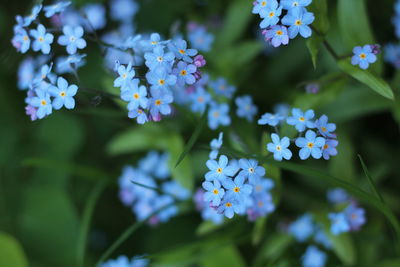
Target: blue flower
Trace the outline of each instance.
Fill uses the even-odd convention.
[[[306,241],[313,233],[315,228],[313,222],[312,218],[310,214],[305,214],[299,218],[295,221],[290,224],[288,228],[289,233],[294,236],[294,237],[297,241],[302,242]]]
[[[49,54],[49,53],[51,49],[50,44],[54,43],[53,42],[54,36],[50,33],[46,33],[46,28],[41,24],[40,23],[35,31],[35,29],[31,30],[30,29],[30,34],[35,40],[32,45],[32,47],[33,51],[37,51],[41,50],[43,54]]]
[[[125,256],[121,255],[123,256],[120,256],[116,259],[112,259],[102,263],[100,267],[145,267],[149,266],[149,260],[147,259],[142,258],[138,257],[133,257],[131,261]]]
[[[323,157],[326,161],[327,160],[332,156],[333,156],[337,155],[337,151],[336,146],[338,145],[338,141],[334,139],[326,139],[326,141],[324,145],[322,151]]]
[[[399,69],[400,67],[400,45],[390,43],[384,46],[384,59],[386,62],[390,63],[397,69]]]
[[[260,17],[263,19],[260,24],[260,28],[266,28],[275,25],[279,22],[279,16],[281,15],[282,11],[282,7],[278,7],[278,3],[276,2],[272,2],[269,6],[269,7],[265,9],[261,9],[259,15],[260,13]]]
[[[229,176],[233,176],[237,171],[238,170],[237,168],[233,166],[228,164],[228,159],[225,155],[221,155],[218,162],[215,160],[211,159],[206,162],[206,164],[210,171],[205,174],[205,178],[207,181],[211,181],[218,180],[221,182],[228,178]]]
[[[265,124],[272,126],[277,126],[281,121],[285,119],[285,117],[279,114],[278,114],[264,113],[261,118],[258,120],[258,124],[261,125],[267,125]]]
[[[333,235],[339,235],[340,233],[347,232],[350,230],[350,226],[348,222],[345,214],[341,212],[342,213],[329,213],[328,216],[331,222],[331,228],[330,228]]]
[[[155,210],[163,209],[156,215],[157,219],[161,222],[166,222],[172,217],[178,214],[178,209],[176,205],[170,205],[174,203],[174,199],[171,196],[167,195],[162,195],[154,199],[154,206]]]
[[[303,7],[309,6],[312,1],[313,0],[282,0],[281,3],[283,9],[290,10],[294,8]]]
[[[332,243],[325,233],[323,229],[319,228],[316,232],[314,236],[314,241],[322,245],[327,249],[331,249],[332,247]]]
[[[213,183],[206,181],[202,183],[202,187],[208,191],[204,193],[204,201],[211,202],[212,202],[212,205],[216,207],[220,205],[221,200],[225,193],[225,191],[221,186],[220,182],[218,180],[214,180]]]
[[[150,39],[141,40],[140,43],[141,46],[144,51],[154,51],[152,50],[160,45],[167,43],[166,41],[162,41],[160,35],[157,33],[153,33],[150,35]]]
[[[131,21],[137,12],[139,8],[138,4],[133,0],[112,0],[110,3],[110,14],[112,19],[122,21],[122,22],[127,21]]]
[[[290,139],[287,137],[283,137],[281,140],[280,137],[276,134],[275,133],[271,134],[272,143],[268,143],[267,146],[267,150],[272,153],[274,153],[274,159],[278,161],[282,161],[283,158],[287,160],[290,160],[292,156],[292,153],[288,148],[290,144]]]
[[[82,37],[84,33],[84,29],[80,26],[74,27],[74,28],[68,25],[67,25],[63,27],[63,31],[64,35],[60,36],[58,39],[58,44],[63,45],[61,46],[66,46],[66,49],[69,54],[75,54],[77,51],[77,49],[82,49],[86,47],[86,42]]]
[[[296,37],[300,32],[301,37],[307,38],[311,36],[312,32],[311,28],[308,25],[312,23],[314,21],[314,17],[313,13],[308,12],[304,9],[298,8],[294,8],[290,10],[289,10],[288,14],[282,18],[282,24],[289,26],[288,30],[290,39],[292,39]]]
[[[366,45],[362,47],[358,46],[354,47],[353,51],[354,55],[352,56],[351,63],[354,65],[358,65],[362,69],[367,69],[369,66],[369,64],[376,62],[377,58],[375,54],[374,54],[372,50],[371,45]]]
[[[275,25],[270,28],[264,31],[263,32],[266,41],[270,42],[273,47],[279,47],[281,44],[286,45],[288,44],[289,40],[288,32],[286,27],[281,25]]]
[[[140,87],[139,84],[139,80],[137,79],[133,79],[126,88],[127,89],[122,92],[121,93],[121,99],[129,103],[127,107],[128,111],[136,110],[140,107],[144,108],[148,108],[148,103],[149,101],[147,97],[147,91],[146,87],[142,85]]]
[[[177,65],[177,69],[176,67],[173,72],[177,77],[177,84],[181,86],[183,86],[186,84],[190,85],[195,83],[196,79],[194,75],[193,75],[196,71],[197,70],[196,66],[192,64],[188,64],[182,61],[179,61]]]
[[[148,52],[144,54],[144,58],[146,59],[145,63],[147,67],[151,70],[153,70],[157,68],[157,67],[161,67],[167,69],[168,71],[171,67],[173,63],[175,57],[173,53],[171,52],[164,53],[164,49],[163,46],[156,46],[153,50],[152,52]]]
[[[276,115],[281,115],[279,116],[287,117],[289,115],[290,109],[290,105],[286,103],[279,103],[274,106],[273,111],[274,111]]]
[[[233,86],[229,85],[228,84],[225,78],[220,77],[215,80],[210,82],[209,85],[215,92],[217,94],[222,95],[226,97],[231,98],[234,93],[236,90],[237,89]]]
[[[18,88],[22,90],[27,89],[28,89],[33,81],[35,72],[35,61],[30,56],[22,61],[18,69],[17,75],[18,79]]]
[[[231,120],[228,113],[229,113],[229,107],[227,104],[223,104],[217,105],[219,104],[214,104],[213,106],[212,104],[208,113],[208,125],[211,129],[215,130],[220,126],[218,125],[227,126],[231,123]]]
[[[211,95],[202,87],[197,87],[195,92],[194,93],[190,95],[191,103],[191,110],[194,112],[198,112],[203,113],[205,110],[208,103],[210,103],[211,99]]]
[[[227,193],[227,198],[231,197],[241,202],[244,202],[244,199],[251,194],[252,190],[252,186],[248,184],[245,183],[245,176],[241,175],[237,175],[234,180],[230,179],[224,179],[222,183],[224,187],[228,190]]]
[[[336,125],[333,123],[328,123],[328,118],[326,115],[322,115],[320,118],[315,121],[315,126],[319,131],[322,136],[331,138],[336,136],[335,135],[331,133],[334,132],[336,129]]]
[[[277,5],[277,1],[275,0],[257,0],[253,2],[254,8],[253,6],[252,13],[255,14],[260,14],[261,11],[266,9],[270,7],[272,5]]]
[[[219,139],[213,139],[210,143],[211,150],[212,150],[209,155],[209,158],[214,160],[215,159],[217,158],[219,151],[223,143],[223,139],[222,141],[223,136],[223,132],[220,132],[218,138]]]
[[[242,204],[238,201],[232,198],[224,198],[224,199],[221,205],[219,206],[218,211],[218,212],[223,213],[226,217],[230,219],[233,218],[233,217],[235,213],[239,214],[243,212],[244,208],[243,204]]]
[[[75,69],[75,71],[80,67],[81,67],[85,64],[85,60],[84,59],[86,56],[86,54],[78,55],[80,54],[76,54],[66,57],[61,57],[57,58],[56,65],[56,69],[57,73],[61,74],[66,73],[72,73]]]
[[[322,148],[325,144],[325,139],[322,137],[317,137],[315,132],[311,130],[306,131],[305,139],[304,137],[300,137],[296,139],[295,143],[300,149],[299,155],[302,160],[306,159],[311,155],[313,158],[318,159],[322,157]]]
[[[327,192],[327,197],[328,201],[334,204],[338,204],[343,203],[349,201],[349,196],[345,190],[341,188],[334,188],[336,189],[332,189]]]
[[[167,115],[171,113],[171,108],[169,104],[173,103],[173,98],[172,94],[165,90],[155,89],[151,88],[151,93],[152,97],[150,101],[150,113],[153,118],[157,118],[160,112],[163,115]]]
[[[124,65],[120,65],[117,70],[119,77],[117,77],[114,81],[114,87],[121,87],[121,90],[124,91],[128,86],[130,82],[131,84],[132,79],[135,75],[135,71],[132,67],[132,64],[130,63],[125,67]]]
[[[70,1],[61,1],[52,5],[46,6],[42,9],[45,11],[45,15],[48,19],[49,18],[56,14],[56,13],[60,13],[64,11],[71,3]]]
[[[169,181],[162,184],[162,190],[167,194],[174,196],[176,199],[181,200],[185,200],[189,199],[190,195],[191,195],[189,190],[182,186],[181,184],[174,180],[170,181]]]
[[[52,112],[52,105],[50,97],[50,95],[47,91],[39,89],[35,91],[36,96],[31,99],[29,104],[37,108],[37,111],[36,116],[40,119],[44,118],[46,116],[51,114]]]
[[[136,118],[137,122],[137,123],[142,124],[146,123],[148,120],[147,114],[141,109],[137,109],[135,110],[129,111],[128,116],[130,118]]]
[[[271,190],[274,186],[274,182],[272,179],[266,178],[262,178],[261,176],[255,177],[250,181],[249,181],[253,186],[254,190],[253,193],[256,194],[262,194]]]
[[[355,231],[359,230],[361,226],[365,224],[366,221],[365,216],[365,210],[361,208],[357,207],[358,206],[353,203],[351,203],[344,211],[347,218],[347,220],[350,226],[351,230]]]
[[[50,87],[49,92],[54,98],[53,103],[52,101],[53,108],[57,110],[62,108],[64,106],[68,109],[73,109],[75,106],[75,101],[73,97],[76,95],[78,88],[75,84],[70,85],[69,86],[67,81],[63,78],[59,77],[57,81],[57,87],[55,86]]]
[[[33,85],[42,89],[48,89],[49,85],[50,86],[52,85],[48,82],[55,83],[56,77],[54,74],[51,74],[52,64],[51,62],[50,66],[46,64],[41,67],[40,69],[40,73],[37,74],[32,83],[35,84]]]
[[[176,58],[180,59],[189,63],[192,63],[194,59],[190,58],[194,56],[197,54],[197,50],[195,49],[187,49],[187,44],[185,40],[179,40],[169,44],[169,49],[175,53]]]
[[[36,19],[42,8],[42,7],[41,3],[40,5],[36,5],[32,8],[31,13],[31,14],[23,18],[23,26],[27,27],[28,26]]]
[[[267,193],[268,192],[264,192],[261,194],[254,195],[254,196],[252,200],[253,204],[252,205],[247,211],[248,216],[251,221],[255,221],[257,218],[265,216],[275,210],[275,207],[271,194]]]
[[[85,28],[89,30],[89,31],[98,30],[104,28],[106,24],[106,12],[104,6],[101,4],[88,4],[83,7],[82,12],[84,13],[87,20],[88,27]]]
[[[188,33],[188,39],[191,44],[192,47],[199,50],[200,51],[207,52],[211,50],[211,46],[214,40],[214,36],[206,31],[205,27],[199,27],[201,26],[197,27],[193,30]]]
[[[151,84],[151,88],[165,90],[176,84],[177,79],[175,75],[170,75],[165,68],[161,67],[159,67],[154,70],[147,73],[146,76],[147,81]]]
[[[17,31],[12,41],[13,41],[14,46],[18,49],[16,50],[22,53],[26,53],[29,50],[31,42],[30,37],[29,39],[28,33],[23,29],[21,29]]]
[[[244,118],[251,122],[256,114],[258,109],[257,108],[253,103],[253,101],[250,95],[243,95],[245,96],[237,97],[235,100],[235,102],[238,108],[236,113],[238,117]]]
[[[302,257],[302,266],[305,267],[324,267],[326,263],[327,257],[326,253],[320,250],[315,246],[310,245],[307,249],[305,253]]]
[[[292,116],[287,118],[287,122],[289,125],[293,125],[299,132],[303,132],[306,128],[315,128],[315,123],[310,120],[314,118],[314,111],[310,109],[311,110],[307,110],[304,114],[300,109],[296,108],[292,108]]]
[[[223,223],[224,219],[224,215],[218,212],[216,208],[208,206],[206,206],[202,211],[201,215],[202,215],[203,220],[208,220],[213,222],[213,223],[218,225]]]
[[[265,171],[264,167],[260,166],[258,166],[258,161],[257,161],[253,159],[240,159],[239,162],[239,166],[242,170],[240,171],[239,176],[242,176],[249,179],[250,183],[259,177],[261,177],[265,175]]]

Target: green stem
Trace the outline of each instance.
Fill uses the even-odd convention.
[[[77,266],[84,266],[84,261],[86,248],[87,238],[95,206],[96,203],[100,195],[104,189],[106,185],[106,181],[99,181],[93,189],[90,194],[88,198],[87,203],[84,209],[83,216],[81,224],[80,233],[78,240],[77,249]]]

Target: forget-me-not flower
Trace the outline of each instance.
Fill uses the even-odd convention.
[[[32,47],[33,51],[37,51],[42,50],[40,51],[44,54],[49,54],[49,53],[51,49],[50,44],[54,43],[53,42],[54,37],[51,33],[47,33],[45,28],[42,24],[38,24],[37,29],[30,30],[30,35],[35,39],[32,45]]]
[[[218,180],[214,180],[213,183],[208,181],[203,182],[202,185],[205,190],[207,190],[208,191],[204,193],[204,201],[211,202],[213,206],[218,207],[221,202],[222,197],[224,196],[225,192],[224,188],[222,188],[220,183]]]
[[[205,174],[205,179],[208,181],[218,180],[221,182],[225,180],[230,176],[232,176],[237,172],[237,168],[229,164],[228,158],[224,155],[220,155],[218,162],[215,160],[211,159],[206,162],[206,164],[210,171]]]
[[[75,107],[75,103],[74,96],[76,95],[78,88],[78,86],[74,84],[70,85],[68,85],[68,83],[64,78],[60,77],[57,80],[57,87],[52,85],[49,89],[49,93],[54,97],[53,103],[52,101],[53,108],[57,110],[63,107],[64,106],[68,109],[72,109]]]
[[[371,45],[366,45],[362,47],[361,46],[357,46],[353,48],[353,52],[354,54],[351,59],[351,63],[354,65],[358,65],[362,69],[367,69],[369,66],[369,64],[374,63],[377,59],[376,55],[374,54],[372,50]]]
[[[318,159],[322,157],[322,148],[325,144],[325,139],[322,137],[317,137],[316,133],[312,130],[308,130],[305,135],[305,137],[300,137],[296,139],[295,144],[300,148],[299,155],[302,160],[306,159],[311,155],[313,158]]]
[[[306,128],[315,128],[315,122],[311,121],[314,117],[314,111],[310,109],[308,110],[304,113],[299,109],[297,108],[293,108],[292,111],[292,116],[287,118],[287,122],[289,125],[293,125],[299,132],[303,132]]]
[[[311,28],[307,25],[310,25],[314,20],[314,14],[310,12],[308,12],[304,9],[300,8],[295,8],[290,10],[289,10],[288,14],[282,18],[282,24],[286,25],[289,27],[288,31],[290,39],[292,39],[296,37],[300,32],[301,37],[307,38],[311,36],[312,32]]]
[[[283,158],[287,160],[290,160],[292,156],[292,153],[288,148],[290,144],[290,139],[287,137],[283,137],[281,140],[280,138],[277,134],[273,133],[274,134],[271,134],[272,143],[268,143],[267,145],[267,149],[269,152],[274,153],[274,159],[280,162]]]
[[[69,54],[75,54],[77,51],[77,49],[82,49],[86,47],[86,41],[82,38],[84,33],[84,29],[80,26],[74,27],[67,25],[63,27],[63,35],[58,38],[58,44],[65,46],[68,53]]]

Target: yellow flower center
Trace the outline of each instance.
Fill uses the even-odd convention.
[[[310,142],[306,145],[310,148],[313,148],[314,146],[315,145],[311,142]]]
[[[358,56],[362,59],[365,59],[366,58],[366,54],[364,53],[362,53]]]
[[[302,21],[300,20],[296,20],[295,23],[295,25],[299,26],[302,25]]]
[[[178,50],[180,54],[185,54],[185,50],[181,49]]]
[[[276,148],[277,151],[281,151],[281,146],[279,145],[277,145]]]
[[[181,76],[183,76],[187,75],[187,71],[185,70],[181,70],[180,73]]]
[[[279,30],[278,31],[277,29],[276,34],[280,36],[283,35],[283,31]]]
[[[200,96],[200,98],[199,96],[197,100],[199,103],[203,103],[204,102],[204,98]]]
[[[219,192],[216,188],[215,190],[214,188],[213,193],[217,195]]]
[[[42,99],[41,104],[43,106],[47,105],[47,103],[44,99],[43,101]]]
[[[39,37],[38,40],[39,42],[43,42],[44,40],[44,38],[43,37]]]
[[[324,149],[328,149],[329,147],[326,143],[323,147]]]
[[[155,103],[157,106],[161,105],[162,101],[161,103],[161,100],[157,99],[155,102]]]
[[[29,38],[26,34],[23,38],[24,41],[27,41]]]
[[[132,96],[136,99],[139,99],[139,95],[140,94],[136,93]]]
[[[73,42],[77,39],[73,36],[71,36],[70,39],[71,42]]]
[[[140,109],[139,109],[136,111],[140,114],[142,114],[144,112]]]
[[[299,120],[300,121],[304,122],[305,120],[305,118],[304,117],[300,117]]]
[[[124,73],[122,76],[123,79],[126,79],[127,78],[127,74]]]
[[[237,193],[240,192],[240,188],[238,187],[236,187],[232,190]]]
[[[254,168],[250,168],[247,170],[251,173],[254,173]]]
[[[219,117],[219,112],[215,111],[213,114],[213,115],[215,118]]]
[[[231,207],[232,205],[232,203],[228,202],[224,205],[227,207]]]
[[[321,127],[321,129],[324,133],[325,132],[327,131],[326,127]]]
[[[265,7],[266,5],[266,1],[262,1],[261,4],[262,7]]]
[[[258,204],[259,207],[262,207],[263,206],[263,202],[261,201],[259,201]]]
[[[65,97],[66,95],[66,93],[65,92],[61,92],[60,95],[61,97]]]
[[[151,42],[152,45],[155,45],[159,42],[154,41]]]
[[[222,173],[222,168],[218,168],[216,171],[218,172],[216,173]]]
[[[161,56],[157,57],[157,59],[160,63],[161,62],[163,61],[163,57],[159,57]]]
[[[165,84],[165,80],[163,79],[161,79],[158,81],[160,85],[164,85]]]
[[[269,15],[270,19],[271,18],[275,16],[275,13],[274,12],[270,12]]]

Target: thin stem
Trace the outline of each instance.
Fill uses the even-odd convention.
[[[325,36],[314,27],[311,25],[310,24],[311,29],[319,36],[323,39],[323,42],[322,42],[324,46],[336,61],[340,60],[340,58],[333,48],[326,39]]]
[[[81,90],[91,93],[95,94],[100,95],[106,96],[112,98],[118,98],[119,100],[120,96],[115,94],[114,94],[102,91],[102,90],[95,89],[91,88],[87,88],[83,87],[84,88],[80,88]]]
[[[158,209],[145,218],[145,219],[134,224],[125,230],[119,237],[102,255],[95,265],[96,266],[100,266],[101,263],[106,259],[124,242],[139,228],[159,212],[172,206],[177,204],[179,203],[174,202],[174,203],[164,206]]]
[[[78,238],[77,251],[77,266],[84,266],[84,261],[86,248],[87,238],[95,206],[96,203],[102,191],[104,190],[106,183],[105,181],[100,181],[93,189],[90,194],[88,198],[87,203],[84,209],[82,221],[81,223],[80,234]]]

